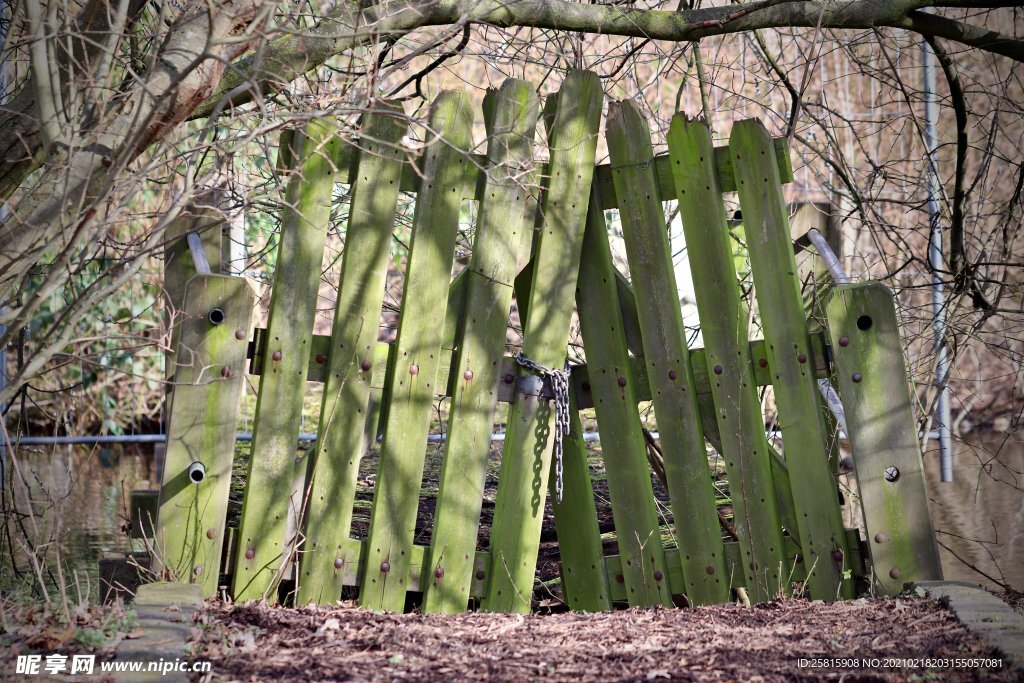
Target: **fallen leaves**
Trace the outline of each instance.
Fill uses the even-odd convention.
[[[946,657],[988,654],[945,608],[932,600],[905,599],[861,600],[830,604],[797,600],[780,601],[759,609],[730,605],[692,609],[633,609],[595,614],[518,615],[471,613],[453,615],[379,614],[348,606],[298,609],[252,605],[233,606],[210,602],[198,620],[206,624],[193,648],[196,658],[212,660],[217,680],[481,680],[710,680],[835,680],[838,673],[796,668],[800,657]],[[924,671],[870,671],[870,680],[903,681]],[[975,680],[979,671],[942,671],[943,681]],[[1007,670],[984,672],[986,680],[1014,680]]]

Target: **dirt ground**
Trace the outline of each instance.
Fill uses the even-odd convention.
[[[443,616],[377,614],[350,607],[300,609],[211,603],[200,617],[193,648],[194,658],[211,660],[214,681],[342,681],[442,680],[559,681],[602,680],[754,681],[827,680],[860,681],[1016,681],[1021,674],[1007,669],[957,665],[944,659],[987,658],[993,655],[935,601],[912,598],[824,603],[798,600],[778,601],[755,607],[723,606],[692,609],[635,609],[599,614],[502,615],[477,613]],[[813,660],[825,657],[861,660],[858,665],[841,668],[815,667]],[[901,666],[906,657],[937,660]]]

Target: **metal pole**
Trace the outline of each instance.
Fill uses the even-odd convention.
[[[935,384],[939,391],[937,408],[941,477],[942,482],[953,482],[953,459],[951,441],[951,410],[948,383],[950,369],[947,345],[945,341],[946,323],[945,295],[942,272],[947,270],[944,258],[939,206],[940,184],[936,163],[938,106],[936,83],[935,56],[928,44],[923,43],[923,51],[925,118],[924,135],[928,160],[927,177],[927,207],[929,218],[929,240],[928,257],[932,272],[931,281],[934,346],[936,357],[936,367]]]
[[[135,434],[137,435],[69,436],[44,436],[22,437],[16,441],[19,446],[65,445],[98,445],[144,443],[164,443],[167,438],[165,434]],[[584,432],[583,440],[587,442],[600,442],[600,432]],[[313,442],[318,438],[316,433],[300,433],[297,442]],[[427,436],[427,443],[437,443],[446,441],[446,434],[431,434]],[[241,432],[236,434],[236,441],[243,442],[251,441],[253,436],[251,432]],[[504,441],[506,436],[504,432],[492,433],[490,438],[492,442]],[[845,440],[847,438],[845,429],[841,429],[838,437]],[[766,436],[771,437],[779,436],[776,432],[766,431]],[[938,436],[936,432],[930,432],[928,438],[934,439]],[[651,436],[657,440],[660,434],[656,431]],[[836,402],[839,396],[834,395]],[[379,436],[376,441],[382,441]]]
[[[822,233],[814,227],[807,231],[807,237],[815,249],[816,253],[825,263],[831,277],[835,284],[850,284],[851,280],[845,271],[837,256]],[[844,435],[847,431],[844,408],[837,392],[828,378],[819,378],[817,382],[819,390],[828,408],[833,414],[840,429]]]
[[[187,232],[186,238],[196,271],[201,274],[211,274],[211,268],[204,249],[200,235],[194,231]]]
[[[833,280],[837,284],[849,284],[851,280],[843,268],[837,256],[834,252],[824,236],[815,228],[811,228],[807,233],[809,241],[814,245],[817,254],[825,263]]]

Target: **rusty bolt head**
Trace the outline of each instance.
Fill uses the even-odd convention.
[[[659,570],[655,570],[653,574],[653,578],[657,581],[661,581],[664,577],[663,573]]]
[[[281,360],[282,358],[282,352],[279,350],[272,352],[272,360],[276,362]]]
[[[627,385],[627,381],[625,377],[623,376],[619,376],[617,382],[620,387],[624,387]]]
[[[324,364],[326,359],[324,355],[322,354],[317,354],[315,357],[315,362],[318,364]]]
[[[486,576],[485,572],[482,570],[477,570],[475,574],[475,579],[483,581]]]
[[[670,370],[668,374],[668,376],[671,381],[675,381],[677,378],[677,372],[674,370]]]
[[[194,567],[193,572],[195,576],[200,576],[203,572],[204,568],[203,565],[196,565],[198,566]]]
[[[756,571],[758,570],[758,566],[756,562],[751,562],[749,566],[752,571]]]
[[[504,383],[507,384],[512,384],[515,380],[515,379],[514,375],[510,374],[505,374],[503,378]]]
[[[235,331],[234,335],[237,340],[241,340],[245,338],[245,332],[241,329],[240,328]]]
[[[615,578],[616,582],[619,583],[624,583],[624,575],[622,574],[617,574]]]
[[[445,571],[443,567],[437,567],[434,572],[434,576],[436,580],[442,580],[445,574]]]
[[[220,371],[220,375],[224,378],[228,378],[232,375],[230,366],[223,366]]]
[[[245,558],[248,560],[253,560],[255,556],[255,550],[253,547],[249,547],[248,549],[247,547],[245,554]]]
[[[468,382],[472,380],[474,375],[473,371],[468,369],[464,372],[463,376],[464,380]]]
[[[215,529],[208,529],[206,533],[206,535],[208,539],[215,539],[217,534]]]
[[[334,568],[338,570],[342,569],[344,565],[344,560],[341,558],[336,558],[334,561]]]
[[[799,363],[803,364],[807,362],[807,355],[802,353],[798,355],[797,359]]]
[[[385,561],[381,563],[380,568],[380,572],[383,573],[387,573],[389,572],[391,568],[389,563]]]
[[[898,579],[901,575],[901,571],[898,567],[894,567],[889,571],[889,576],[893,579]]]
[[[768,363],[767,359],[763,358],[760,358],[758,362],[759,367],[763,368],[767,368],[768,367]]]
[[[719,375],[723,374],[724,371],[722,366],[720,365],[715,365],[713,369],[714,374]]]
[[[417,364],[411,364],[408,371],[411,376],[415,376],[419,373],[419,368]]]
[[[844,557],[842,550],[837,549],[832,551],[831,555],[834,562],[838,565],[842,564]]]
[[[590,383],[587,381],[581,382],[581,386],[582,390],[586,391],[590,391],[591,389]]]
[[[847,347],[849,344],[849,338],[846,336],[841,336],[838,341],[838,342],[841,347]]]
[[[881,532],[875,534],[874,539],[875,542],[881,544],[887,541],[887,535]]]
[[[715,567],[708,565],[705,570],[708,575],[714,575],[715,573]]]
[[[804,559],[802,555],[803,554],[797,553],[794,558],[795,562],[799,564],[803,564]]]
[[[361,362],[360,367],[363,372],[366,372],[370,370],[372,366],[371,362],[367,359],[365,359]]]
[[[859,383],[862,381],[862,377],[861,373],[857,372],[855,372],[852,376],[852,381],[855,383]]]

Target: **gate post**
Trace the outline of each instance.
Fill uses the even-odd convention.
[[[891,290],[877,282],[836,285],[826,307],[837,375],[854,457],[854,466],[860,492],[865,525],[876,582],[888,594],[899,593],[906,582],[943,579],[928,506],[922,462]]]

